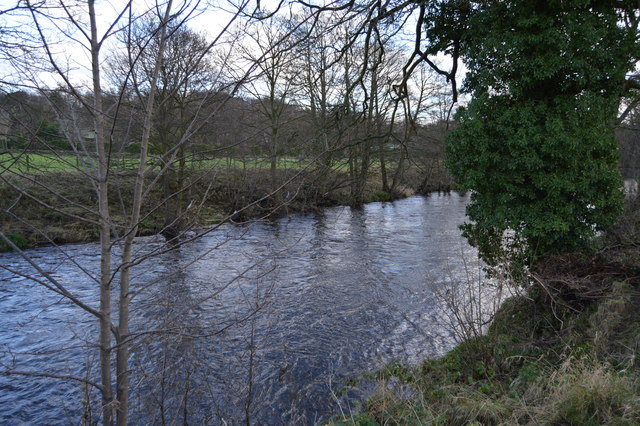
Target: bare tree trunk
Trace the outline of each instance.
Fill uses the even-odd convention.
[[[382,190],[388,193],[392,192],[389,186],[386,166],[385,145],[385,139],[380,137],[379,142],[379,152],[380,170],[382,182]]]
[[[128,363],[130,354],[129,347],[130,332],[129,327],[129,319],[130,315],[129,308],[132,295],[130,291],[130,277],[133,242],[136,235],[140,219],[140,215],[143,198],[143,190],[145,178],[147,157],[154,107],[154,101],[157,85],[157,81],[162,61],[167,31],[166,27],[169,20],[173,1],[169,0],[167,4],[161,23],[160,44],[151,82],[143,128],[140,153],[140,161],[135,184],[129,230],[124,242],[122,258],[122,270],[120,275],[119,318],[116,337],[118,345],[116,356],[116,369],[117,381],[116,394],[118,402],[117,424],[123,426],[128,423],[128,406],[129,376]]]
[[[386,166],[385,145],[388,140],[388,137],[383,137],[383,125],[379,98],[379,94],[377,90],[377,81],[376,82],[375,87],[372,81],[372,89],[377,91],[371,93],[375,107],[375,116],[374,118],[375,122],[376,136],[378,139],[379,158],[380,164],[380,170],[382,182],[382,190],[388,193],[392,192],[391,191],[389,186]],[[377,75],[372,78],[377,79]]]
[[[392,183],[390,190],[393,191],[397,188],[404,173],[405,169],[405,162],[408,156],[406,145],[406,141],[408,140],[408,136],[405,136],[404,142],[402,144],[395,172],[393,176]]]
[[[271,138],[270,171],[272,185],[276,186],[277,180],[277,174],[278,152],[278,129],[277,124],[272,124],[271,129]]]
[[[108,180],[109,159],[105,149],[105,136],[99,54],[101,45],[98,40],[95,7],[94,0],[89,0],[88,3],[91,26],[91,42],[92,78],[94,94],[94,125],[96,136],[95,140],[98,157],[98,180],[97,184],[99,209],[101,260],[100,281],[100,334],[99,338],[102,393],[103,424],[108,425],[113,424],[113,411],[114,407],[112,390],[111,361],[111,233],[109,205]]]

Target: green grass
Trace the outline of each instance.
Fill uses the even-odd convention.
[[[49,172],[71,172],[90,169],[97,166],[95,157],[74,154],[69,152],[52,152],[48,153],[24,152],[0,153],[0,173],[7,172],[26,174]],[[238,169],[255,169],[262,170],[271,168],[271,158],[254,156],[242,158],[228,157],[206,158],[208,159],[187,158],[186,165],[190,170]],[[119,154],[112,157],[111,164],[112,169],[119,170],[130,170],[137,169],[140,157],[130,154],[124,156]],[[287,156],[278,157],[277,164],[277,169],[292,169],[299,170],[312,165],[312,159],[303,159]],[[349,165],[345,159],[335,159],[331,168],[337,171],[348,171]],[[381,168],[378,160],[373,160],[370,166],[370,170],[375,172]],[[150,155],[147,164],[151,169],[156,163],[157,155]],[[393,167],[392,161],[387,167]]]
[[[96,166],[95,158],[84,156],[78,156],[68,153],[34,153],[20,152],[18,153],[6,153],[0,154],[0,172],[27,173],[33,173],[86,170]],[[197,170],[214,169],[267,169],[271,167],[271,161],[267,158],[255,157],[243,159],[228,157],[219,157],[219,158],[199,160],[190,158],[186,163],[188,168]],[[119,156],[112,158],[112,168],[120,170],[136,169],[140,162],[137,156]],[[301,169],[309,165],[310,161],[289,157],[280,157],[277,162],[277,169]],[[150,168],[154,165],[157,157],[153,156],[146,162]]]
[[[0,155],[0,171],[4,172],[8,171],[18,173],[31,173],[57,171],[72,171],[77,169],[76,157],[69,154],[52,155],[32,153],[5,153]]]

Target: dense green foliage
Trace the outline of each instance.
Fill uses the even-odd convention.
[[[62,132],[58,123],[45,117],[41,117],[35,122],[28,125],[1,140],[1,146],[6,149],[15,150],[69,150],[70,146],[68,141]]]
[[[620,24],[619,11],[608,2],[576,0],[535,2],[513,0],[498,2],[482,2],[471,12],[462,45],[462,55],[468,69],[464,90],[472,96],[471,102],[457,113],[458,128],[448,138],[448,166],[462,187],[473,192],[468,214],[472,222],[464,225],[465,234],[487,262],[494,263],[505,256],[506,246],[511,260],[529,261],[542,253],[571,250],[583,247],[596,231],[614,223],[620,214],[622,203],[621,185],[613,127],[622,94],[625,75],[637,58],[636,33]],[[511,239],[505,243],[503,236],[506,230],[514,231]]]

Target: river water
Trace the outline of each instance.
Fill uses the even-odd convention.
[[[152,257],[166,247],[158,238],[141,238],[136,245],[138,260],[133,281],[138,294],[132,302],[132,330],[138,333],[131,359],[131,419],[133,424],[184,423],[201,424],[275,424],[311,424],[351,408],[370,388],[366,380],[355,385],[352,379],[392,361],[415,362],[443,354],[455,344],[450,330],[440,320],[441,303],[431,290],[445,280],[462,278],[477,255],[459,234],[468,198],[453,192],[366,205],[361,211],[337,206],[315,214],[295,215],[272,222],[225,226],[190,245]],[[0,333],[0,369],[96,379],[98,374],[95,319],[23,275],[33,274],[27,263],[13,253],[0,254]],[[80,381],[13,375],[0,377],[0,424],[65,424],[100,419],[98,394]],[[97,285],[94,277],[99,268],[99,249],[96,243],[30,250],[27,254],[86,303],[97,308]]]

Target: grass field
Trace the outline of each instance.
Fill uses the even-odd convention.
[[[77,156],[71,153],[33,153],[21,152],[19,153],[6,153],[0,154],[0,173],[6,172],[19,173],[39,173],[44,172],[90,170],[98,166],[95,157],[83,156]],[[187,159],[187,167],[194,169],[219,169],[223,168],[234,169],[250,168],[255,169],[265,169],[271,167],[270,158],[252,157],[243,159],[227,157],[206,159]],[[135,156],[112,157],[111,167],[118,170],[137,169],[140,160]],[[277,168],[282,169],[299,169],[308,165],[310,161],[289,157],[278,158]],[[157,157],[152,157],[147,163],[150,168],[155,165]]]
[[[49,154],[29,153],[4,153],[0,155],[0,172],[31,173],[54,171],[70,171],[78,169],[79,161],[75,156],[68,154],[53,155]],[[91,167],[91,162],[84,167]]]

